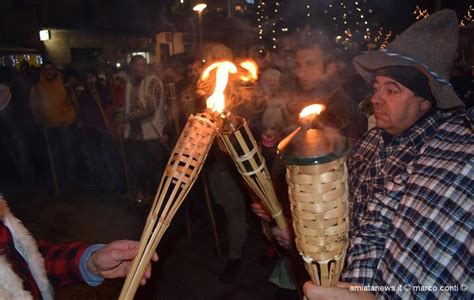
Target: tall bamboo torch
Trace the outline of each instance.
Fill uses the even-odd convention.
[[[216,82],[216,88],[213,94],[206,100],[207,108],[213,112],[218,126],[221,139],[243,178],[269,210],[276,223],[279,228],[284,229],[287,227],[286,220],[282,212],[281,205],[278,200],[272,184],[270,174],[264,160],[259,147],[245,119],[231,114],[225,111],[225,98],[224,93],[227,83],[229,74],[236,74],[239,70],[234,64],[228,61],[211,64],[204,72],[201,79],[205,82],[213,69],[217,69],[216,74],[217,78],[226,78],[218,84]],[[248,81],[257,78],[257,70],[255,62],[245,61],[238,65],[247,71],[247,75],[241,75],[241,80]]]
[[[181,204],[196,180],[209,151],[216,134],[215,124],[210,118],[208,114],[199,114],[190,116],[172,152],[162,177],[151,209],[146,221],[145,226],[140,241],[138,253],[133,262],[122,289],[119,299],[124,300],[128,300],[133,299],[146,268],[150,261],[155,250]]]
[[[347,140],[340,131],[341,124],[336,125],[337,119],[322,115],[318,117],[325,109],[324,105],[315,104],[305,108],[300,114],[300,126],[277,146],[282,153],[287,172],[286,176],[296,239],[296,246],[304,261],[307,270],[314,284],[327,287],[336,286],[342,269],[348,244],[349,217],[346,155],[348,148]]]

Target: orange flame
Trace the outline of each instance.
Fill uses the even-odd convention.
[[[241,80],[245,82],[248,82],[252,80],[256,80],[258,78],[257,74],[258,68],[257,64],[252,60],[247,60],[240,63],[240,66],[249,72],[250,75],[246,75],[242,74],[240,77]]]
[[[219,113],[223,113],[225,106],[225,99],[224,92],[228,84],[229,74],[237,74],[237,67],[232,63],[228,61],[223,61],[214,63],[205,69],[201,78],[205,82],[210,76],[210,72],[216,68],[216,82],[214,92],[206,101],[207,108],[211,110]]]
[[[311,115],[318,115],[322,113],[326,109],[325,105],[319,104],[314,104],[307,106],[300,112],[299,116],[300,118],[304,118]]]

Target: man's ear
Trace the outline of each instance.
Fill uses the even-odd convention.
[[[329,63],[326,68],[326,73],[328,76],[332,76],[332,75],[336,74],[337,68],[337,64],[335,63]]]
[[[421,109],[423,112],[427,112],[432,106],[432,102],[425,99],[424,98],[421,104]]]

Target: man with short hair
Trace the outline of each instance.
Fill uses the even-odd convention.
[[[64,83],[56,68],[52,62],[46,61],[41,66],[40,80],[37,85],[33,86],[30,91],[30,105],[33,116],[38,125],[45,127],[45,134],[48,139],[51,146],[54,159],[54,165],[57,169],[57,178],[67,184],[75,184],[77,181],[76,175],[77,169],[77,154],[75,150],[77,141],[77,134],[74,125],[77,118],[76,105],[65,87]]]
[[[366,80],[373,81],[374,93],[371,99],[377,127],[361,138],[354,148],[348,164],[351,207],[350,245],[347,254],[347,263],[340,280],[350,283],[340,283],[339,288],[322,288],[307,282],[304,288],[307,299],[392,298],[421,298],[425,299],[446,298],[472,299],[474,290],[472,269],[474,220],[473,213],[472,188],[474,184],[474,158],[473,111],[465,112],[462,101],[458,98],[449,82],[450,69],[456,52],[458,28],[456,13],[450,10],[442,10],[411,26],[384,50],[376,51],[361,55],[354,59],[355,68]],[[354,285],[364,285],[364,292],[354,292]]]
[[[137,186],[139,195],[145,193],[154,193],[157,187],[164,164],[164,158],[166,154],[165,144],[167,139],[163,132],[167,119],[165,115],[166,110],[164,98],[164,90],[162,81],[156,75],[148,73],[146,60],[143,56],[137,55],[130,60],[131,73],[131,77],[127,83],[125,91],[125,109],[124,122],[125,120],[124,137],[127,142],[127,154],[131,163],[131,167]]]
[[[325,35],[310,31],[301,33],[295,45],[296,50],[295,57],[296,67],[294,72],[297,77],[299,87],[303,91],[300,99],[293,108],[296,116],[304,106],[315,103],[325,104],[326,108],[326,113],[337,117],[342,121],[341,125],[347,128],[347,134],[354,142],[367,131],[367,119],[354,100],[343,88],[343,81],[340,76],[342,71],[341,67],[337,60],[334,47],[329,41]]]

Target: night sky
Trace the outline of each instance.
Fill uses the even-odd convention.
[[[196,15],[189,9],[185,10],[175,10],[179,5],[180,0],[2,0],[2,9],[5,17],[14,20],[7,23],[0,21],[0,32],[6,30],[19,21],[22,26],[29,26],[36,30],[43,27],[85,30],[103,30],[132,33],[151,36],[165,29],[169,22],[185,23]],[[377,21],[397,34],[416,20],[412,12],[417,4],[433,12],[435,0],[359,0],[360,4],[365,1],[365,6],[371,8]],[[283,3],[285,8],[281,10],[281,15],[290,25],[299,26],[309,20],[304,18],[306,1],[300,0],[278,0]],[[461,18],[473,0],[441,0],[441,6],[455,9]],[[343,0],[313,0],[308,2],[320,12],[331,3],[336,4]],[[212,7],[225,6],[226,0],[208,0],[209,8],[206,12],[207,21],[212,21],[211,15]],[[246,19],[256,26],[256,16],[251,16]],[[190,8],[190,0],[183,0],[186,5]],[[354,3],[354,1],[343,1],[347,3]],[[317,16],[311,18],[314,23]]]

